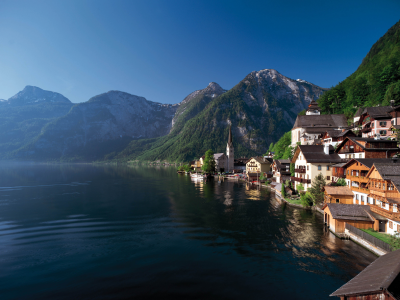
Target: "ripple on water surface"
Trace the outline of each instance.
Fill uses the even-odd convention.
[[[157,298],[204,299],[272,299],[329,299],[329,294],[355,275],[376,258],[372,254],[350,241],[341,241],[324,229],[321,216],[311,212],[281,207],[266,190],[247,189],[238,182],[194,182],[187,176],[177,175],[172,168],[160,168],[72,165],[51,166],[37,165],[7,165],[0,169],[0,293],[3,299],[111,299],[152,299]]]

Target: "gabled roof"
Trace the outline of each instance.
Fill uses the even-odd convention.
[[[340,114],[336,115],[303,115],[297,116],[295,123],[293,127],[294,128],[298,128],[298,127],[302,128],[311,127],[324,127],[328,129],[331,128],[347,127],[347,120],[344,114]]]
[[[398,163],[374,163],[373,167],[375,168],[384,180],[390,180],[396,187],[399,192],[400,190],[400,161],[396,162]],[[371,168],[367,175],[368,177],[371,172],[372,172],[373,168]]]
[[[396,299],[400,299],[399,288],[400,259],[400,249],[379,257],[356,276],[333,293],[329,296],[338,296],[363,294],[367,294],[375,292],[381,292],[386,290],[393,295]]]
[[[379,106],[377,107],[368,107],[363,110],[362,114],[367,114],[371,117],[375,119],[380,119],[384,118],[391,119],[391,115],[388,113],[393,110],[393,107],[391,106]]]
[[[370,168],[372,167],[374,163],[393,163],[393,160],[389,158],[362,158],[364,159],[358,158],[353,158],[344,165],[343,168],[347,168],[353,164],[353,163],[358,162],[365,166],[365,167]]]
[[[274,160],[271,158],[265,158],[265,162],[263,157],[251,157],[248,161],[249,163],[251,159],[254,159],[261,164],[267,164],[272,162]]]
[[[353,134],[355,135],[352,131],[347,129],[348,130],[341,131],[343,130],[331,130],[327,131],[327,135],[328,133],[330,137],[339,137],[346,136],[348,134]]]
[[[337,148],[336,148],[335,152],[339,152],[341,148],[343,148],[347,141],[350,140],[359,146],[365,151],[379,151],[394,150],[398,149],[400,150],[398,147],[394,148],[365,148],[365,146],[361,143],[359,142],[378,143],[393,143],[393,141],[391,140],[384,140],[382,139],[376,140],[373,138],[350,137],[346,137],[342,143],[341,142]]]
[[[366,205],[346,204],[332,203],[328,203],[324,205],[323,210],[327,205],[329,209],[333,218],[336,219],[349,220],[370,221],[374,221],[370,214],[370,207]]]
[[[359,107],[356,113],[355,113],[354,117],[360,117],[364,109],[360,107],[360,109]]]
[[[224,153],[215,153],[214,155],[214,159],[218,159],[224,155],[226,154]]]
[[[332,195],[343,195],[354,196],[354,193],[351,191],[349,187],[345,186],[325,186],[324,188],[327,194]]]
[[[325,145],[299,145],[297,149],[293,158],[292,162],[295,162],[300,151],[301,151],[305,158],[308,163],[337,163],[341,162],[341,158],[338,154],[334,152],[334,149],[330,144],[329,149],[329,154],[325,154],[324,149]]]

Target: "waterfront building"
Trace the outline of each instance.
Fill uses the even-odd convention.
[[[346,186],[325,186],[324,188],[324,192],[325,196],[324,197],[325,203],[332,203],[349,204],[353,204],[353,199],[354,195],[352,191]]]
[[[320,173],[324,176],[327,184],[332,183],[332,170],[331,166],[342,161],[341,160],[338,154],[334,152],[334,147],[326,145],[299,145],[296,149],[291,163],[295,164],[295,176],[291,177],[291,180],[297,190],[297,187],[301,182],[304,187],[305,191],[311,187],[312,180]]]
[[[334,129],[340,130],[347,127],[347,120],[344,114],[328,115],[320,115],[320,109],[316,101],[312,101],[309,106],[307,110],[306,115],[301,115],[297,116],[296,120],[291,132],[292,147],[294,147],[299,143],[302,145],[311,145],[317,143],[321,135],[327,131],[336,130]]]
[[[346,181],[347,185],[351,190],[354,194],[353,204],[358,204],[362,205],[373,204],[373,199],[369,197],[369,190],[367,184],[369,180],[367,177],[368,172],[375,162],[382,163],[392,163],[392,159],[352,159],[344,165]]]
[[[386,218],[385,226],[382,231],[392,234],[396,232],[400,232],[400,162],[396,162],[394,163],[374,163],[367,175],[369,192],[368,196],[372,199],[370,206],[372,211]]]
[[[344,167],[346,163],[342,162],[344,163],[339,163],[332,165],[332,182],[335,183],[341,178],[345,179],[346,177],[345,169]]]
[[[248,179],[250,179],[259,178],[261,173],[268,173],[271,171],[272,159],[270,159],[263,157],[251,157],[246,164],[246,172]]]
[[[350,137],[346,137],[344,141],[340,144],[338,146],[335,151],[340,157],[344,159],[359,158],[389,158],[395,155],[399,150],[396,141],[380,139],[381,138],[368,138]]]
[[[275,181],[278,183],[283,183],[287,180],[290,180],[290,174],[291,176],[290,167],[290,160],[288,159],[280,159],[278,160],[274,160],[271,167],[274,178],[275,176]]]
[[[218,153],[214,154],[215,163],[216,167],[216,171],[221,172],[233,172],[234,170],[234,149],[233,145],[232,136],[231,126],[230,125],[228,140],[226,150],[226,154],[224,153]]]
[[[384,300],[400,300],[400,250],[396,250],[380,257],[373,262],[356,276],[330,295],[338,297],[342,300],[371,300],[375,299]]]

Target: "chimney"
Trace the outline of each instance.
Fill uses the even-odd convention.
[[[395,105],[395,100],[390,100],[390,104],[393,108]]]
[[[327,155],[329,155],[329,146],[330,145],[326,144],[324,146],[324,153]]]

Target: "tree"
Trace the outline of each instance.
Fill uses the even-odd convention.
[[[346,186],[347,185],[345,179],[341,178],[339,178],[336,183],[335,185],[338,186]]]
[[[304,207],[308,207],[313,205],[313,200],[311,194],[308,192],[304,193],[301,193],[300,198],[301,202]]]
[[[287,195],[286,194],[285,186],[282,182],[281,190],[281,194],[284,199]]]
[[[259,179],[261,180],[265,180],[266,178],[264,175],[263,171],[260,175]]]
[[[322,203],[324,200],[324,193],[322,190],[322,189],[326,184],[325,178],[324,177],[322,173],[320,173],[320,174],[316,176],[312,183],[312,185],[310,189],[309,190],[311,196],[314,204],[315,205]]]
[[[303,192],[304,190],[304,185],[303,187],[302,183],[300,183],[297,185],[297,189],[299,192]]]
[[[214,154],[212,150],[211,149],[207,151],[206,150],[204,162],[202,168],[203,171],[207,173],[210,173],[215,172],[215,167],[216,167],[215,163]]]
[[[294,163],[290,163],[290,168],[291,176],[294,177],[295,175],[295,164]]]

